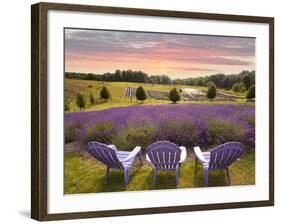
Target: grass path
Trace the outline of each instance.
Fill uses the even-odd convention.
[[[110,170],[109,179],[106,185],[103,184],[105,171],[105,166],[95,160],[86,153],[79,154],[67,152],[69,153],[65,153],[65,187],[64,185],[65,194],[89,193],[96,192],[107,192],[130,191],[164,189],[170,189],[175,188],[175,172],[167,171],[161,171],[157,172],[157,184],[154,188],[152,185],[152,166],[147,164],[140,167],[140,165],[137,160],[130,173],[130,180],[128,185],[125,189],[123,175],[123,171],[117,170]],[[240,160],[236,162],[230,167],[230,171],[232,179],[232,185],[251,185],[255,184],[255,154],[253,149],[243,155]],[[187,161],[181,165],[180,169],[179,188],[185,188],[204,187],[204,181],[201,164],[198,164],[197,175],[195,171],[194,162],[194,156],[189,154]],[[225,171],[217,170],[209,172],[209,186],[226,186],[227,184]]]

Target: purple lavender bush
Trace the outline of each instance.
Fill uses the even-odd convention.
[[[69,113],[65,114],[65,133],[72,132],[71,139],[80,141],[84,143],[91,141],[97,141],[109,144],[114,144],[119,148],[123,150],[131,150],[134,146],[139,145],[144,149],[150,144],[158,140],[167,140],[190,148],[198,145],[206,149],[230,141],[239,141],[246,145],[247,148],[255,148],[255,108],[247,105],[206,105],[196,104],[174,105],[169,105],[138,106],[114,108],[93,112],[87,112]]]

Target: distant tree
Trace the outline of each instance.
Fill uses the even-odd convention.
[[[136,91],[136,97],[138,100],[143,101],[147,99],[147,96],[145,91],[143,87],[141,86],[139,86]]]
[[[174,103],[175,103],[181,99],[181,97],[177,89],[175,88],[173,88],[169,93],[169,99]]]
[[[117,81],[121,81],[122,79],[122,75],[120,70],[116,70],[115,73],[115,80]]]
[[[255,85],[252,85],[249,89],[246,95],[247,100],[248,99],[252,99],[255,98]]]
[[[110,94],[108,90],[105,86],[103,86],[100,92],[100,97],[103,99],[108,100],[110,98]]]
[[[212,99],[216,97],[216,85],[213,83],[212,82],[209,86],[206,96],[208,97],[206,98]]]
[[[90,91],[89,97],[90,101],[90,105],[93,105],[95,102],[95,100],[93,95]]]
[[[70,109],[70,102],[66,100],[65,101],[64,103],[65,111],[69,111]]]
[[[251,79],[249,75],[245,75],[242,80],[242,81],[244,84],[247,90],[250,88],[251,84]]]
[[[222,80],[221,87],[227,89],[228,89],[230,80],[228,76],[225,76]]]
[[[232,87],[232,90],[235,92],[240,92],[240,87],[239,83],[235,83]]]
[[[210,81],[208,82],[207,82],[206,86],[209,87],[210,87],[211,84],[215,84],[214,83]]]
[[[86,104],[84,96],[82,94],[78,93],[77,92],[76,99],[76,103],[79,108],[80,108],[80,112],[81,111],[83,107],[84,109]]]

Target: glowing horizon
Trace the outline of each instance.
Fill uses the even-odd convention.
[[[171,34],[139,32],[117,31],[93,30],[71,29],[65,29],[65,71],[70,72],[93,73],[100,74],[108,72],[113,72],[118,69],[125,70],[143,71],[149,75],[167,75],[173,79],[193,77],[208,75],[217,73],[232,74],[238,73],[244,70],[255,70],[255,39],[246,37],[230,37],[181,34]]]

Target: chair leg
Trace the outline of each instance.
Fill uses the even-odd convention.
[[[226,168],[226,172],[227,176],[228,184],[231,185],[231,179],[230,175],[229,170],[230,169]]]
[[[198,160],[196,156],[195,158],[195,162],[194,175],[197,176],[197,168]]]
[[[153,186],[157,185],[156,184],[156,174],[157,170],[155,166],[154,168],[153,177]]]
[[[110,168],[108,167],[107,167],[104,181],[104,184],[107,184],[107,181],[109,173]]]
[[[127,187],[129,180],[129,169],[125,169],[124,172],[124,178],[125,184]]]
[[[208,187],[208,168],[206,167],[204,167],[204,177],[205,187]]]
[[[138,155],[140,161],[141,167],[143,165],[142,160],[140,152]]]
[[[177,165],[175,172],[176,170],[176,187],[178,187],[179,181],[179,168]]]

